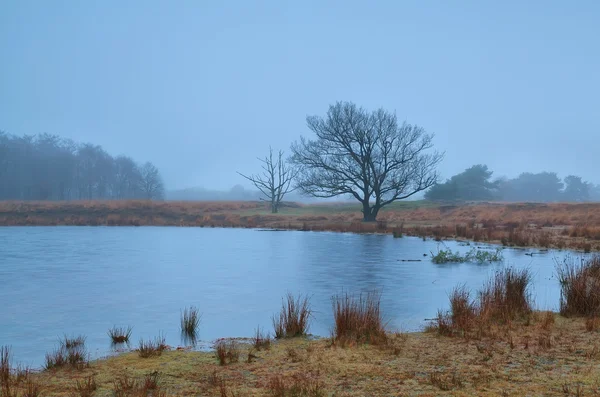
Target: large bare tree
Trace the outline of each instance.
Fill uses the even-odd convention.
[[[269,147],[269,155],[263,159],[257,158],[261,163],[262,173],[258,174],[246,175],[239,172],[237,173],[251,182],[261,192],[270,203],[272,213],[278,213],[279,207],[285,195],[295,189],[292,185],[292,181],[295,177],[297,172],[295,168],[291,167],[283,157],[284,152],[280,150],[275,158],[272,149],[273,148]]]
[[[370,112],[349,102],[339,102],[329,108],[326,117],[314,116],[307,117],[308,127],[316,134],[316,139],[312,140],[301,137],[300,141],[292,144],[292,163],[300,167],[296,185],[302,192],[316,197],[327,198],[342,195],[351,195],[362,203],[363,221],[375,221],[381,208],[397,200],[405,199],[434,185],[438,178],[436,167],[444,155],[431,151],[433,135],[425,132],[423,128],[405,123],[399,124],[396,115],[382,109]]]

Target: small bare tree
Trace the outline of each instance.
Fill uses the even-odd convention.
[[[296,189],[290,184],[297,174],[296,169],[290,166],[283,157],[284,152],[280,150],[274,159],[272,147],[269,147],[269,155],[263,159],[257,158],[262,164],[263,171],[261,174],[245,175],[239,172],[238,174],[253,183],[256,188],[264,195],[266,200],[270,201],[272,213],[277,213],[280,205],[285,195]]]

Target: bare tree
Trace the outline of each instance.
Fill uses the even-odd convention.
[[[241,176],[252,182],[257,189],[266,197],[266,200],[270,201],[272,213],[277,213],[280,205],[285,195],[296,189],[290,184],[297,174],[296,169],[290,166],[283,157],[284,152],[280,150],[274,159],[272,147],[269,147],[269,155],[262,159],[258,159],[262,164],[263,173],[248,176],[238,172]]]
[[[151,162],[147,162],[140,168],[141,178],[141,189],[146,199],[155,200],[160,200],[164,198],[164,186],[158,169]]]
[[[330,106],[326,117],[312,116],[307,117],[307,125],[316,135],[316,140],[310,140],[303,137],[292,145],[292,162],[300,167],[297,184],[301,191],[315,197],[327,198],[342,195],[351,195],[362,203],[363,221],[375,221],[381,208],[397,200],[405,199],[434,185],[438,178],[436,167],[444,155],[436,152],[428,153],[432,146],[433,135],[427,134],[423,128],[405,123],[399,125],[396,115],[381,109],[369,112],[349,102],[340,102]]]

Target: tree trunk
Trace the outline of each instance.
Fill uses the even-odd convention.
[[[278,213],[278,204],[274,202],[271,203],[271,208],[272,214],[274,214]]]
[[[379,208],[375,206],[371,208],[368,202],[363,202],[363,222],[375,222],[378,214]]]

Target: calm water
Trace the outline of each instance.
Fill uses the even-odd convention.
[[[436,265],[422,255],[437,250],[440,243],[413,238],[394,239],[390,236],[329,233],[260,231],[248,229],[67,227],[0,227],[0,345],[11,345],[16,362],[37,366],[42,365],[45,352],[51,350],[61,335],[85,334],[93,358],[106,355],[109,350],[107,330],[116,324],[134,326],[133,342],[164,333],[170,346],[180,345],[179,321],[181,309],[189,305],[197,305],[203,314],[200,329],[200,339],[206,343],[222,336],[251,336],[258,325],[271,330],[271,315],[279,309],[282,297],[287,291],[311,294],[315,314],[310,333],[327,336],[332,325],[331,296],[340,291],[356,292],[375,289],[381,290],[384,312],[392,327],[408,330],[417,330],[440,308],[447,307],[447,293],[459,282],[477,289],[494,270],[506,265],[532,268],[535,277],[534,292],[539,309],[557,309],[559,294],[555,274],[555,260],[566,254],[552,251],[541,255],[527,256],[525,250],[504,250],[505,264],[454,264]],[[464,252],[471,248],[452,242],[444,242],[447,247]],[[422,262],[401,262],[417,259]]]

